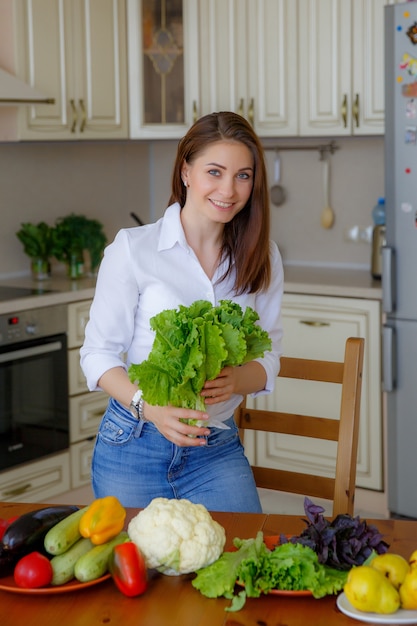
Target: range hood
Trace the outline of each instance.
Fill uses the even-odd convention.
[[[54,104],[55,100],[47,97],[13,75],[0,68],[0,106],[26,105],[31,104]]]

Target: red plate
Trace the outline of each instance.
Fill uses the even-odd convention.
[[[293,597],[312,596],[312,592],[309,590],[294,590],[296,591],[288,590],[274,589],[269,591],[266,595],[273,595]],[[272,550],[280,544],[280,536],[264,536],[264,543],[268,549]],[[291,535],[287,535],[288,539]]]
[[[75,579],[63,585],[42,587],[30,589],[17,586],[14,580],[13,575],[1,578],[0,581],[0,590],[6,591],[14,593],[25,594],[45,595],[52,594],[60,594],[79,590],[96,585],[110,578],[110,573],[108,573],[103,576],[92,581],[82,583]]]

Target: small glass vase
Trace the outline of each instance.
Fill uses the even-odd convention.
[[[84,276],[84,257],[82,252],[79,252],[71,254],[69,261],[67,265],[67,271],[68,277],[72,279],[76,279],[80,278]]]
[[[37,281],[41,280],[45,280],[51,277],[51,267],[50,263],[48,259],[38,258],[31,258],[31,270],[32,278]]]

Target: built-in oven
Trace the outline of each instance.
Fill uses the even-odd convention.
[[[0,472],[69,448],[69,413],[68,390],[67,339],[67,305],[56,305],[0,315]]]

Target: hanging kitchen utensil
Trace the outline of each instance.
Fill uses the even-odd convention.
[[[286,197],[286,193],[284,187],[280,183],[280,157],[277,151],[275,155],[274,172],[274,183],[270,191],[270,195],[272,203],[276,206],[282,205],[285,201]]]
[[[328,157],[324,157],[323,166],[323,181],[324,203],[324,207],[321,213],[321,226],[325,229],[330,229],[333,225],[335,219],[335,215],[333,210],[330,205],[329,197],[330,193],[330,162]]]

